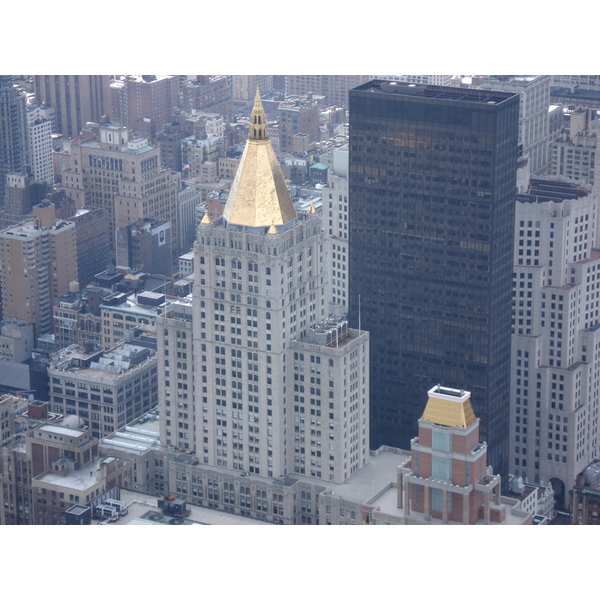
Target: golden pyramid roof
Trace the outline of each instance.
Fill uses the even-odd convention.
[[[476,418],[470,400],[470,394],[471,393],[438,386],[429,391],[429,398],[423,414],[420,420],[435,424],[450,427],[461,428],[465,429],[475,422]]]
[[[203,217],[201,223],[202,224],[211,224],[212,222],[209,215],[208,216],[208,212],[206,212]]]
[[[258,90],[257,89],[251,120],[249,136],[222,216],[230,223],[251,227],[267,227],[271,225],[281,225],[296,218],[297,214],[267,132],[266,118]]]

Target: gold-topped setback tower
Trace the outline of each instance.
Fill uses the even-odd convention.
[[[244,490],[258,481],[295,474],[341,484],[366,464],[369,457],[368,332],[349,329],[344,317],[329,312],[331,295],[326,266],[326,242],[321,216],[313,206],[304,214],[297,215],[270,142],[262,102],[257,92],[251,119],[249,137],[222,218],[204,219],[199,225],[194,257],[195,275],[192,304],[194,352],[189,356],[189,331],[178,331],[179,324],[173,320],[174,339],[161,336],[159,350],[166,358],[176,343],[195,364],[175,373],[173,364],[161,372],[164,408],[172,416],[162,425],[161,438],[165,444],[194,455],[206,467],[245,477],[234,484]],[[192,371],[198,375],[192,403],[189,378]],[[173,410],[175,400],[183,406],[182,411]]]
[[[400,469],[398,500],[404,507],[408,522],[430,522],[434,519],[440,519],[444,524],[452,521],[466,524],[482,523],[502,522],[506,516],[506,507],[501,502],[500,491],[501,477],[493,474],[492,467],[487,465],[487,444],[480,442],[479,433],[480,420],[474,413],[470,399],[470,392],[437,385],[429,390],[427,404],[421,418],[418,422],[419,435],[411,440],[411,466]]]
[[[254,228],[280,226],[298,218],[268,134],[266,118],[259,93],[257,89],[251,117],[249,136],[223,214],[224,219],[230,224]]]

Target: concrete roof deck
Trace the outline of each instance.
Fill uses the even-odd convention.
[[[50,471],[34,478],[35,481],[77,490],[83,492],[94,486],[98,481],[98,471],[100,462],[105,459],[100,459],[83,468],[71,472],[64,475]]]
[[[159,499],[155,496],[121,489],[120,496],[121,500],[125,503],[128,509],[128,514],[121,517],[116,521],[107,524],[114,525],[142,525],[165,524],[164,522],[159,522],[141,518],[149,512],[160,512],[157,504]],[[188,503],[187,508],[192,512],[184,521],[190,521],[194,524],[211,525],[273,525],[271,523],[193,505]]]
[[[368,464],[353,474],[345,483],[339,484],[328,482],[322,482],[333,494],[337,498],[354,502],[366,504],[391,483],[395,483],[397,479],[397,473],[398,467],[410,458],[410,452],[406,451],[397,452],[383,448],[375,455],[371,455]],[[317,479],[292,474],[299,479],[313,483],[319,483]]]

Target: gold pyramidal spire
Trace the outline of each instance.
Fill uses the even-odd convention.
[[[201,224],[211,224],[212,222],[212,221],[207,211],[205,213],[202,219]]]
[[[266,117],[258,89],[257,89],[250,121],[249,136],[222,216],[228,223],[256,228],[284,224],[298,217],[268,135]]]
[[[471,425],[476,419],[470,400],[470,392],[466,391],[447,388],[437,385],[428,392],[428,401],[423,414],[420,420],[444,426],[465,429]]]

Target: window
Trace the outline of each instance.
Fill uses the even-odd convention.
[[[451,479],[451,459],[434,456],[432,458],[432,477],[436,479],[449,480]]]
[[[432,449],[447,452],[451,452],[451,440],[452,442],[451,434],[444,432],[433,431],[432,442]]]
[[[440,512],[443,512],[443,494],[442,490],[433,488],[432,491],[432,510]],[[448,493],[447,495],[448,507],[449,514],[452,510],[452,494]]]

